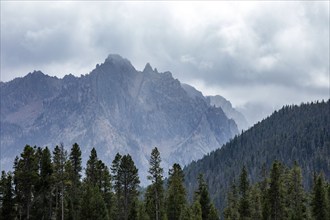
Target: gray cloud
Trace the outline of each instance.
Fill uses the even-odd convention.
[[[268,2],[261,2],[93,2],[1,2],[1,80],[6,81],[25,74],[35,69],[39,69],[50,75],[64,76],[69,73],[78,75],[88,73],[110,53],[118,53],[130,60],[137,69],[143,69],[145,63],[149,62],[160,71],[169,70],[181,81],[193,84],[205,94],[220,94],[231,100],[234,104],[248,113],[248,108],[253,112],[255,107],[263,103],[266,110],[277,108],[285,104],[329,98],[329,2]]]

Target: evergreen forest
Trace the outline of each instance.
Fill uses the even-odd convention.
[[[193,162],[184,168],[185,178],[185,183],[188,192],[189,202],[193,199],[192,195],[197,186],[196,177],[199,173],[203,173],[205,180],[209,187],[209,191],[215,205],[219,210],[223,210],[227,203],[228,190],[230,189],[232,182],[238,179],[243,165],[246,168],[249,179],[253,184],[262,180],[268,173],[271,169],[272,165],[276,160],[282,163],[286,166],[291,167],[296,163],[300,166],[302,174],[302,183],[305,189],[310,191],[314,183],[314,173],[323,173],[324,177],[329,181],[330,177],[330,100],[325,101],[299,104],[285,106],[254,126],[235,137],[221,148],[205,156],[200,160]]]
[[[145,189],[140,186],[139,174],[131,155],[115,154],[110,167],[98,158],[96,149],[92,148],[86,166],[82,166],[82,150],[76,142],[68,152],[62,144],[52,149],[26,145],[22,153],[15,158],[12,171],[2,171],[0,182],[0,219],[71,219],[76,220],[101,219],[124,220],[216,220],[220,219],[233,220],[252,220],[256,219],[275,220],[297,220],[301,219],[320,220],[330,219],[330,185],[329,181],[330,159],[329,121],[330,114],[329,101],[325,102],[304,104],[298,106],[286,106],[255,126],[235,138],[218,150],[184,168],[175,162],[166,176],[161,163],[161,156],[157,147],[153,148],[149,160],[148,179],[150,183]]]
[[[163,220],[167,219],[180,220],[206,219],[213,220],[219,219],[219,215],[209,196],[208,189],[202,175],[198,176],[199,185],[195,192],[193,204],[188,203],[184,181],[184,175],[180,164],[174,164],[170,171],[165,185],[164,178],[164,171],[160,164],[161,158],[158,149],[154,148],[151,152],[149,174],[150,185],[143,190],[140,186],[138,171],[131,156],[127,155],[116,154],[109,169],[103,161],[99,160],[94,147],[91,151],[84,170],[82,166],[82,158],[80,146],[75,143],[68,154],[62,145],[56,146],[51,153],[49,148],[33,147],[26,145],[20,156],[15,158],[13,172],[2,171],[0,183],[0,217],[5,220],[16,219],[72,219],[87,220],[92,219],[135,220]]]

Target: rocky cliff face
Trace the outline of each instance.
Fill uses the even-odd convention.
[[[110,165],[116,152],[131,154],[140,170],[141,177],[146,175],[151,148],[157,146],[161,153],[165,170],[174,162],[179,162],[183,165],[200,158],[205,154],[217,148],[238,133],[237,126],[233,120],[227,118],[221,108],[211,107],[204,96],[193,96],[186,91],[178,80],[173,78],[171,72],[159,73],[148,64],[142,72],[135,69],[128,60],[116,55],[109,55],[105,62],[99,65],[88,75],[77,77],[70,75],[66,76],[62,79],[45,75],[40,71],[31,73],[24,77],[5,83],[1,83],[1,144],[2,154],[1,163],[4,168],[11,167],[14,157],[20,153],[26,144],[53,147],[62,142],[69,149],[74,142],[79,143],[84,155],[88,155],[92,147],[96,147],[99,157]],[[147,181],[142,178],[142,182]]]
[[[249,128],[249,124],[246,119],[244,115],[240,112],[236,110],[228,100],[223,97],[219,95],[215,95],[217,96],[207,96],[206,98],[208,103],[216,107],[220,107],[224,112],[228,118],[232,119],[236,122],[237,126],[240,131],[245,130],[246,130]]]

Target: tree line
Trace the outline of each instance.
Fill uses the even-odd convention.
[[[2,171],[0,183],[0,219],[62,219],[82,220],[86,219],[115,220],[213,220],[219,219],[218,212],[210,198],[207,185],[202,175],[198,176],[199,185],[195,192],[193,203],[188,203],[184,181],[184,175],[180,164],[173,164],[165,184],[164,171],[161,165],[161,157],[157,148],[153,149],[150,156],[148,178],[151,184],[143,190],[139,185],[140,181],[137,169],[131,156],[117,153],[109,169],[98,157],[95,148],[92,149],[84,171],[82,165],[81,148],[75,143],[68,154],[62,145],[56,146],[52,153],[48,147],[43,148],[26,145],[20,156],[15,158],[13,172]]]
[[[75,143],[72,147],[69,154],[62,145],[55,147],[52,154],[48,147],[43,148],[26,145],[20,156],[15,158],[13,172],[2,171],[0,182],[0,219],[82,219],[143,220],[216,220],[220,219],[218,212],[210,198],[207,185],[202,174],[197,177],[198,186],[194,192],[193,200],[189,202],[187,198],[187,192],[184,183],[184,174],[180,164],[174,164],[169,171],[169,177],[165,180],[159,151],[155,147],[151,153],[149,163],[148,179],[152,183],[143,190],[140,186],[138,171],[131,156],[117,153],[109,169],[98,157],[95,148],[92,149],[82,178],[83,171],[80,145]],[[325,220],[330,219],[330,183],[324,179],[323,174],[314,174],[312,188],[309,193],[303,186],[303,177],[301,169],[296,162],[290,169],[278,161],[274,161],[269,172],[264,165],[262,169],[261,180],[253,184],[250,183],[250,175],[244,165],[238,178],[232,181],[230,188],[227,192],[226,206],[222,214],[225,220],[255,220],[259,219],[270,220]]]
[[[313,180],[313,184],[311,192],[306,192],[303,186],[302,171],[296,162],[291,169],[276,160],[272,165],[269,175],[264,166],[262,173],[263,178],[258,182],[254,184],[250,184],[246,167],[244,165],[237,181],[231,182],[231,188],[228,192],[227,199],[227,205],[224,211],[224,219],[229,220],[254,220],[258,219],[267,220],[302,220],[306,219],[321,220],[326,220],[330,219],[330,183],[325,180],[323,174],[314,174]]]

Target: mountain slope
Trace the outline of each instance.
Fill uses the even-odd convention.
[[[206,98],[210,105],[214,105],[214,106],[222,108],[222,109],[228,118],[232,118],[237,124],[239,130],[246,130],[249,126],[249,124],[243,114],[235,109],[229,101],[223,97],[219,95],[215,95],[217,96],[207,96]]]
[[[215,201],[216,206],[220,209],[224,207],[226,195],[230,182],[237,178],[243,165],[247,166],[250,181],[254,182],[260,178],[261,170],[264,163],[268,171],[273,160],[279,160],[286,164],[291,166],[296,160],[302,169],[304,178],[304,184],[307,188],[311,186],[313,172],[323,172],[328,180],[330,177],[330,101],[327,102],[304,104],[300,106],[285,106],[280,111],[275,111],[272,115],[236,137],[219,149],[196,162],[192,162],[189,166],[184,169],[189,195],[193,196],[193,190],[196,189],[196,177],[200,173],[204,174],[206,180],[209,186],[209,191]]]
[[[88,155],[92,147],[96,147],[101,159],[111,164],[115,153],[131,153],[141,172],[141,176],[146,176],[151,149],[157,146],[162,155],[165,169],[174,162],[179,162],[183,165],[200,158],[205,154],[219,147],[238,132],[235,122],[227,118],[221,108],[210,107],[203,97],[190,97],[182,87],[178,80],[173,78],[171,72],[159,73],[148,64],[142,72],[136,70],[128,60],[116,55],[110,55],[103,64],[96,64],[96,68],[89,74],[79,77],[69,75],[61,79],[45,75],[39,71],[31,73],[26,76],[1,85],[1,142],[2,154],[1,163],[5,167],[7,161],[11,161],[21,151],[25,144],[53,147],[62,141],[68,149],[75,141],[80,144],[84,155]]]

